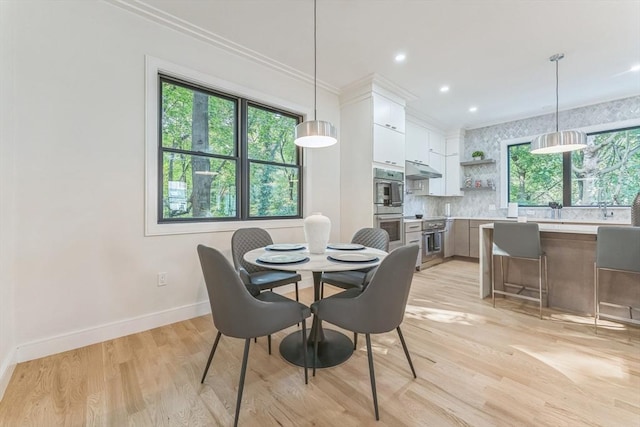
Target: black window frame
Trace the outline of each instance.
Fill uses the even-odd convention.
[[[199,223],[245,221],[260,221],[298,219],[303,218],[303,191],[304,187],[303,176],[303,149],[296,145],[295,165],[261,160],[251,160],[248,156],[248,136],[247,132],[248,110],[250,106],[262,109],[294,119],[297,125],[303,121],[302,115],[288,111],[248,98],[227,93],[165,73],[158,73],[158,94],[157,116],[158,136],[157,140],[158,156],[157,224],[194,223]],[[164,190],[163,180],[164,176],[163,157],[165,152],[171,152],[220,159],[232,160],[236,162],[236,215],[232,217],[164,218],[163,202]],[[217,154],[163,147],[162,140],[162,110],[163,96],[162,87],[165,82],[183,87],[190,90],[196,90],[212,96],[234,101],[236,106],[235,113],[235,156]],[[250,216],[250,163],[257,163],[276,166],[294,167],[298,172],[298,186],[297,215],[283,216]]]
[[[571,186],[572,182],[571,178],[571,157],[572,151],[562,153],[562,186],[563,184],[562,193],[563,200],[562,203],[564,207],[583,208],[592,208],[595,206],[581,205],[573,206],[571,202]],[[507,183],[506,187],[507,195],[506,200],[510,203],[511,178],[511,165],[509,151],[510,147],[526,145],[531,145],[531,141],[527,142],[521,142],[507,145],[506,166],[506,179]],[[585,133],[587,137],[601,134],[628,131],[626,130],[640,129],[640,125],[636,125],[620,128],[609,129]],[[548,207],[548,205],[523,205],[526,207]],[[617,207],[628,207],[628,205],[617,205]]]

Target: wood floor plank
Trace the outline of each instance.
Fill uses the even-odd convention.
[[[293,327],[273,335],[273,355],[268,355],[266,337],[251,345],[240,419],[243,426],[438,426],[640,426],[640,328],[604,320],[595,335],[592,318],[545,309],[545,319],[539,320],[535,304],[500,300],[494,310],[490,300],[478,299],[479,264],[455,260],[419,272],[415,272],[402,330],[419,378],[413,379],[396,331],[372,336],[372,342],[381,421],[375,422],[364,336],[352,357],[340,366],[318,370],[305,386],[302,368],[287,363],[277,351],[282,339],[299,328]],[[216,333],[209,315],[17,365],[0,406],[0,426],[44,425],[97,426],[205,426],[232,425],[244,341],[223,336],[204,384],[199,382]],[[312,289],[300,290],[301,302],[312,303]],[[338,292],[328,287],[327,293]]]

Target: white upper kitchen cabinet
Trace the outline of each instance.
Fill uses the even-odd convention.
[[[429,165],[438,172],[442,173],[443,177],[441,178],[430,178],[429,181],[428,192],[430,196],[445,196],[445,182],[446,178],[445,167],[445,156],[441,154],[434,152],[430,152],[430,161]]]
[[[401,133],[405,133],[405,106],[383,95],[374,92],[372,95],[373,101],[374,123],[387,128]]]
[[[446,155],[446,142],[444,134],[439,132],[440,131],[429,130],[429,151],[442,155]]]
[[[414,162],[428,164],[429,158],[429,148],[428,144],[429,140],[429,131],[424,127],[407,120],[405,132],[405,159]]]
[[[461,187],[460,147],[460,143],[464,136],[464,131],[460,131],[460,130],[446,135],[446,172],[445,195],[448,196],[462,196]]]
[[[377,163],[386,164],[384,165],[404,168],[405,156],[405,135],[401,133],[379,125],[374,123],[373,128],[373,161]]]

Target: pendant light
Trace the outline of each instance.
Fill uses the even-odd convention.
[[[558,122],[558,106],[559,102],[558,89],[558,62],[565,57],[563,53],[553,55],[548,59],[552,62],[555,62],[556,66],[556,131],[552,133],[544,134],[537,137],[531,142],[531,153],[536,154],[545,154],[565,152],[582,149],[587,146],[585,133],[577,131],[559,131]]]
[[[314,0],[314,120],[309,121],[305,121],[297,125],[295,129],[295,138],[294,143],[299,146],[310,148],[319,148],[334,145],[337,141],[337,133],[335,128],[330,122],[317,120],[317,17],[316,19],[317,0]]]

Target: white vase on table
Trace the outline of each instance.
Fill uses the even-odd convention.
[[[313,212],[312,214],[304,219],[304,230],[305,238],[310,254],[321,254],[325,253],[327,244],[328,244],[329,240],[331,225],[330,219],[319,212]]]

